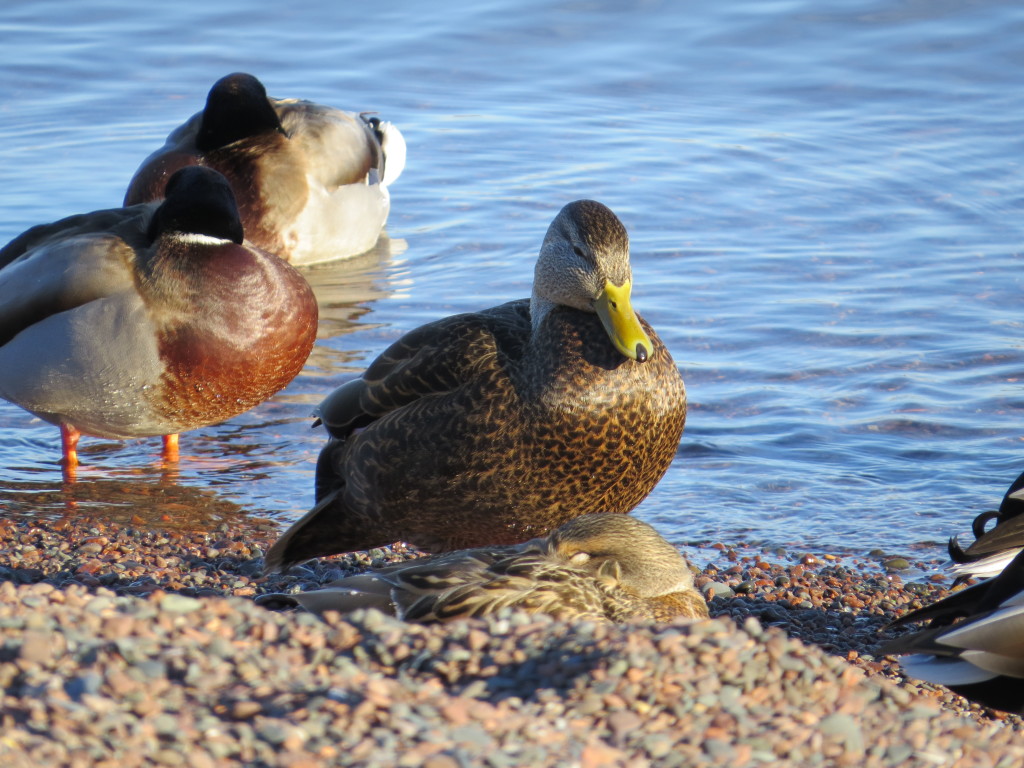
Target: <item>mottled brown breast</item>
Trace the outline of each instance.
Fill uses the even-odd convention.
[[[628,360],[614,349],[596,316],[561,307],[550,314],[520,365],[512,367],[509,382],[517,394],[505,402],[519,412],[520,428],[516,434],[493,431],[491,454],[503,470],[494,478],[497,485],[512,489],[513,494],[485,506],[508,535],[501,543],[537,536],[572,518],[592,512],[629,512],[649,494],[668,468],[676,452],[685,422],[686,400],[684,384],[669,353],[650,326],[644,325],[656,348],[645,363]]]
[[[556,356],[541,355],[537,363],[524,365],[522,370],[531,370],[530,380],[519,385],[535,388],[530,398],[533,431],[532,442],[546,458],[543,468],[577,478],[574,485],[586,503],[606,509],[593,511],[629,511],[647,495],[666,470],[677,449],[686,417],[686,397],[684,383],[667,349],[648,323],[643,324],[654,345],[654,352],[644,364],[625,358],[613,348],[597,316],[561,307],[552,312],[534,343],[536,349],[553,348],[561,351]],[[598,474],[608,476],[604,487],[587,475]]]

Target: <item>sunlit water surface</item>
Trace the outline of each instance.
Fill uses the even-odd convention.
[[[436,317],[528,295],[537,245],[560,206],[583,196],[604,201],[631,231],[635,304],[667,342],[688,384],[691,412],[677,457],[663,481],[637,511],[678,543],[751,541],[812,551],[900,550],[943,540],[993,504],[1020,469],[1024,367],[1021,289],[1024,9],[1020,3],[917,0],[688,3],[486,0],[443,11],[419,2],[344,3],[182,2],[161,5],[86,0],[5,4],[0,11],[0,238],[5,242],[33,224],[119,204],[129,176],[175,125],[200,108],[211,82],[230,71],[252,71],[275,96],[298,96],[353,110],[373,110],[400,126],[408,142],[409,167],[394,188],[388,236],[372,254],[309,271],[323,314],[319,341],[303,373],[279,396],[228,423],[183,435],[180,464],[161,466],[158,441],[85,440],[78,484],[62,487],[57,429],[0,402],[0,505],[11,515],[75,513],[214,523],[248,514],[292,521],[311,504],[313,466],[324,436],[310,427],[310,408],[405,331]]]

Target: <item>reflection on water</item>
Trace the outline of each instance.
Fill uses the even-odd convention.
[[[76,482],[55,485],[51,480],[6,482],[3,491],[5,515],[30,517],[93,516],[126,525],[165,529],[198,530],[214,530],[221,524],[229,524],[248,513],[238,504],[223,498],[212,489],[179,483],[179,472],[175,466],[128,469],[110,468],[83,472]]]
[[[402,267],[398,258],[408,247],[405,240],[389,238],[385,232],[380,237],[376,246],[366,253],[345,259],[302,268],[302,273],[311,286],[318,301],[319,313],[318,342],[337,338],[369,325],[367,316],[371,309],[371,302],[394,295],[399,288],[398,279],[393,275]],[[304,376],[328,375],[345,368],[358,356],[337,343],[331,346],[317,342],[303,372]]]

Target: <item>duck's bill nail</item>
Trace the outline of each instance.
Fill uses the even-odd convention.
[[[622,286],[616,286],[607,280],[601,295],[595,300],[595,309],[614,346],[625,356],[639,362],[645,362],[653,353],[653,344],[643,328],[630,303],[631,282],[627,280]]]

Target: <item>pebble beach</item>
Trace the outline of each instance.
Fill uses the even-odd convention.
[[[712,610],[709,622],[623,625],[571,624],[515,612],[439,626],[410,625],[373,611],[320,619],[302,612],[274,613],[252,603],[263,592],[308,589],[352,572],[416,555],[400,547],[323,559],[272,577],[261,576],[262,556],[280,530],[273,521],[243,519],[208,530],[96,519],[72,512],[59,520],[0,519],[0,761],[7,766],[289,766],[587,766],[1018,766],[1024,763],[1020,717],[977,706],[940,687],[905,679],[894,659],[873,656],[891,618],[948,593],[940,552],[856,557],[711,543],[686,550]]]

